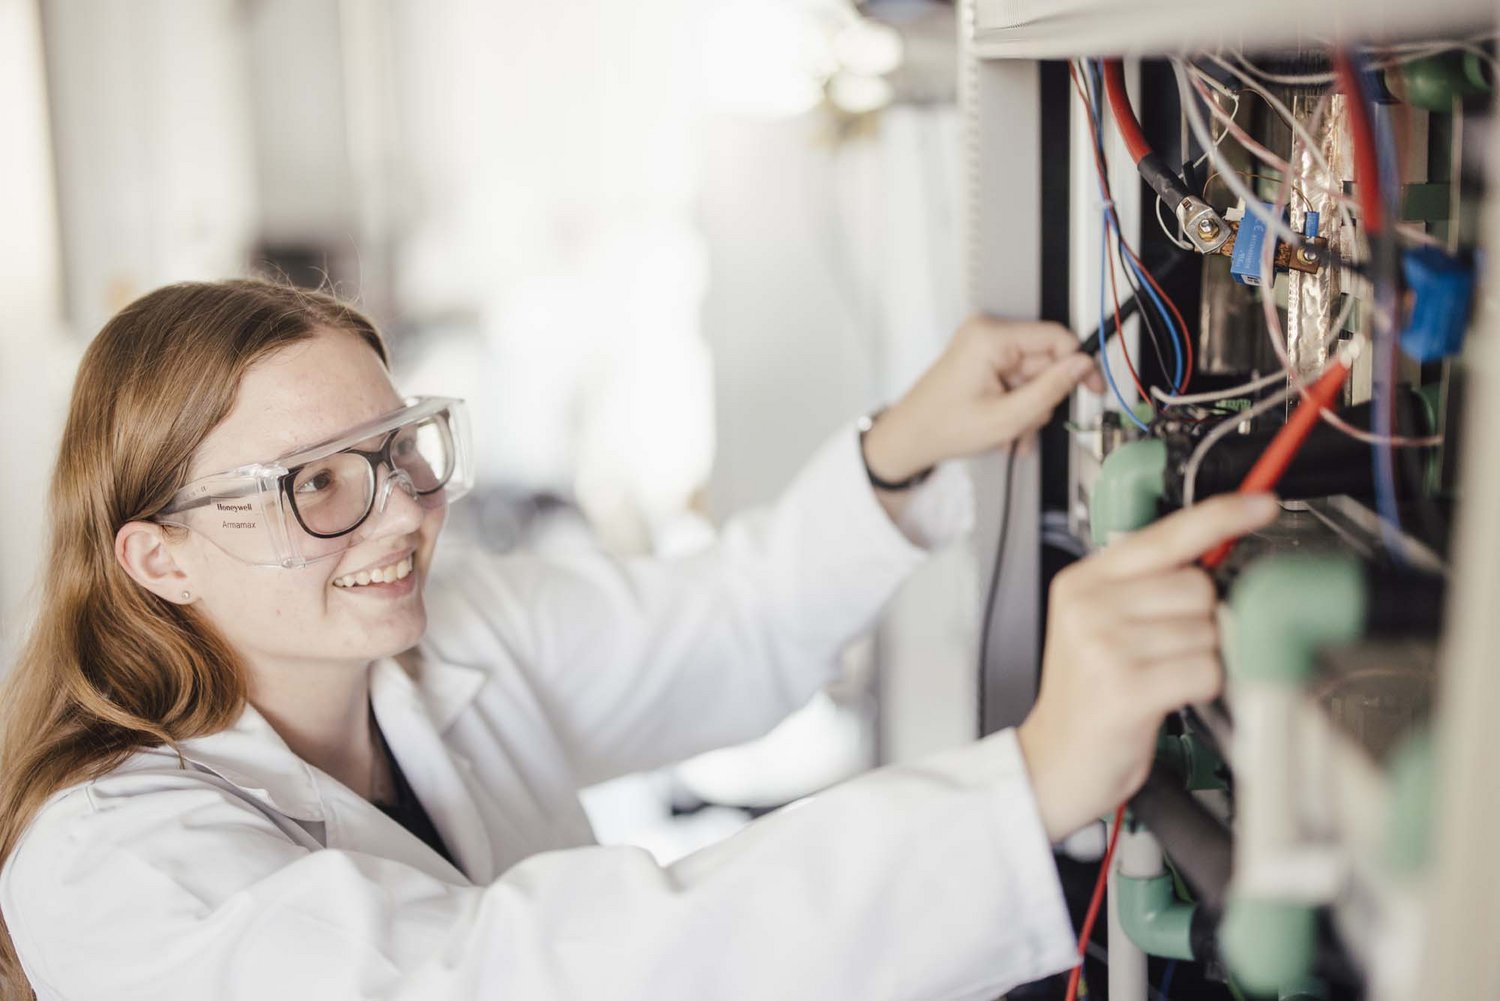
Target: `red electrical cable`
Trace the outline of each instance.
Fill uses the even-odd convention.
[[[1122,61],[1117,59],[1103,60],[1103,75],[1107,97],[1114,119],[1133,161],[1137,164],[1152,153],[1152,149],[1144,134],[1130,103],[1126,88]]]
[[[1116,809],[1106,850],[1097,875],[1090,902],[1080,933],[1078,951],[1080,959],[1078,964],[1072,969],[1067,987],[1067,1001],[1076,1001],[1082,973],[1083,961],[1103,897],[1113,856],[1123,822],[1125,806],[1122,802]]]
[[[1122,329],[1116,272],[1116,257],[1114,247],[1106,241],[1107,265],[1111,298],[1113,304],[1115,327],[1117,331]],[[1119,339],[1120,348],[1132,381],[1141,397],[1155,410],[1154,398],[1147,392],[1132,361],[1125,340]],[[1108,347],[1101,345],[1101,352]]]
[[[1335,73],[1349,109],[1354,161],[1354,186],[1367,232],[1372,236],[1382,233],[1384,226],[1384,210],[1379,189],[1380,174],[1373,128],[1358,82],[1353,64],[1346,52],[1336,51],[1333,58]]]
[[[1334,401],[1350,371],[1349,362],[1342,355],[1336,359],[1307,392],[1301,402],[1246,475],[1237,492],[1241,494],[1261,493],[1271,490],[1278,482],[1319,419],[1321,410]],[[1213,569],[1221,565],[1233,548],[1234,540],[1221,543],[1202,557],[1201,564],[1205,569]]]
[[[1134,384],[1143,399],[1155,409],[1154,399],[1145,389],[1131,358],[1125,341],[1121,337],[1120,344],[1122,354]],[[1096,144],[1090,143],[1096,169],[1105,198],[1109,204],[1113,205],[1112,190],[1110,186],[1106,167]],[[1073,84],[1092,126],[1097,130],[1100,124],[1094,116],[1093,111],[1074,64],[1070,61],[1069,69]],[[1107,265],[1114,308],[1115,330],[1122,330],[1117,291],[1117,282],[1112,248],[1106,247],[1110,255]],[[1107,345],[1101,344],[1100,351],[1107,349]],[[1132,250],[1130,255],[1139,263]]]

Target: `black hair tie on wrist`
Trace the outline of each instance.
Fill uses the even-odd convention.
[[[895,492],[907,490],[923,483],[933,472],[936,467],[930,466],[902,480],[894,482],[882,479],[871,469],[864,448],[865,437],[874,425],[875,421],[886,411],[884,407],[861,418],[858,424],[860,456],[868,479],[872,486],[881,490]]]

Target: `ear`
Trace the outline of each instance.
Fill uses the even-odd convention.
[[[184,604],[191,602],[191,586],[188,574],[179,566],[167,541],[163,527],[152,522],[132,521],[120,528],[115,539],[115,556],[127,574],[142,587],[170,602]]]

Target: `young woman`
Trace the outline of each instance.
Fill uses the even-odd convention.
[[[447,508],[468,477],[460,403],[402,399],[390,383],[381,340],[367,319],[327,297],[252,281],[167,286],[126,307],[92,342],[79,372],[49,500],[53,526],[39,621],[7,685],[0,781],[4,998],[68,999],[462,998],[775,999],[979,998],[1071,965],[1075,952],[1048,845],[1108,809],[1142,780],[1162,713],[1217,689],[1212,589],[1189,562],[1201,549],[1268,519],[1270,501],[1216,500],[1140,534],[1058,579],[1041,698],[1026,724],[913,767],[882,769],[754,823],[735,837],[663,869],[639,849],[594,846],[577,787],[762,733],[830,678],[839,648],[868,625],[926,548],[962,532],[969,516],[962,474],[946,466],[920,486],[886,491],[934,464],[1026,436],[1092,368],[1064,330],[972,320],[918,385],[861,437],[851,426],[829,442],[771,510],[731,523],[715,550],[681,562],[459,557],[433,577],[433,553]]]

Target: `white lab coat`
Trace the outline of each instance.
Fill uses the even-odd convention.
[[[910,766],[881,769],[750,824],[742,833],[664,868],[639,848],[597,846],[575,792],[581,785],[759,735],[804,702],[835,673],[838,649],[867,626],[924,550],[966,528],[971,503],[962,473],[946,469],[922,489],[898,532],[865,484],[852,430],[843,432],[814,458],[773,508],[733,522],[713,551],[680,562],[466,557],[429,585],[430,630],[417,656],[372,664],[372,704],[389,746],[459,864],[459,870],[345,786],[295,756],[253,707],[229,730],[183,743],[186,770],[168,750],[141,752],[108,775],[52,796],[0,873],[0,908],[41,1001],[492,998],[519,1001],[991,999],[1011,985],[1069,967],[1075,954],[1069,920],[1012,732]]]

